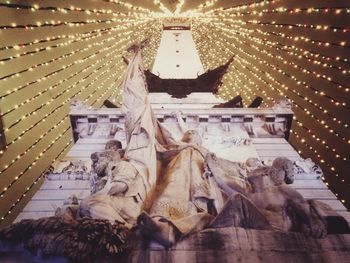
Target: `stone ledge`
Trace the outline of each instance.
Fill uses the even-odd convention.
[[[318,239],[307,237],[301,233],[286,233],[264,230],[247,229],[232,227],[208,229],[192,235],[176,244],[176,246],[168,250],[157,248],[134,250],[123,258],[123,262],[200,262],[213,262],[217,263],[226,262],[294,262],[350,262],[350,234],[334,235],[329,235],[324,239]]]
[[[186,263],[193,262],[197,263],[210,262],[216,263],[233,262],[281,262],[285,263],[308,262],[350,262],[350,234],[330,235],[323,239],[316,239],[304,236],[302,233],[284,233],[275,231],[247,229],[232,227],[227,227],[223,228],[207,229],[192,235],[176,244],[173,248],[165,249],[160,246],[152,246],[152,248],[145,248],[148,246],[145,242],[141,242],[139,237],[136,232],[131,238],[129,242],[134,249],[117,257],[105,258],[100,258],[94,262],[103,263],[119,262],[166,263]],[[36,257],[30,258],[29,253],[18,247],[8,248],[6,250],[2,247],[0,251],[0,261],[13,263],[20,262],[25,262],[22,260],[25,256],[26,262],[68,262],[64,259],[60,258],[49,260]]]

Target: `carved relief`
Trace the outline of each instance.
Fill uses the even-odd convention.
[[[313,162],[310,158],[304,159],[300,158],[294,162],[295,172],[298,174],[306,174],[313,175],[319,178],[323,177],[323,173],[320,167]]]
[[[62,159],[64,160],[54,162],[47,170],[46,173],[46,178],[49,180],[61,179],[76,180],[84,180],[89,179],[92,172],[91,163],[93,163],[89,160],[84,161],[80,160],[78,160],[70,161]]]

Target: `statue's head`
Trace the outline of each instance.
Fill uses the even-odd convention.
[[[271,177],[276,183],[278,185],[282,184],[283,182],[287,184],[292,184],[294,181],[294,169],[292,161],[284,157],[278,157],[273,161],[272,166],[275,169],[272,169]]]
[[[100,152],[96,152],[92,154],[91,153],[92,167],[93,171],[100,177],[107,175],[106,173],[106,169],[109,163],[113,161],[113,162],[117,162],[120,161],[120,154],[117,152],[113,150],[105,150],[107,151]]]
[[[195,130],[189,130],[184,133],[184,134],[181,141],[184,142],[189,143],[193,143],[199,145],[203,144],[202,143],[202,140],[200,134]]]
[[[279,186],[285,183],[289,184],[293,183],[294,179],[293,163],[288,159],[283,157],[279,157],[274,160],[271,166],[261,166],[249,172],[248,179],[249,183],[253,186],[254,191],[258,191],[267,187]]]
[[[105,150],[112,150],[117,151],[121,149],[122,149],[122,143],[118,140],[109,140],[106,144],[105,146]]]

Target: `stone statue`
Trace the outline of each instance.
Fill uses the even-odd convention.
[[[107,175],[106,167],[107,168],[109,163],[113,161],[118,161],[122,158],[120,158],[120,154],[116,151],[112,150],[105,150],[107,151],[100,152],[96,152],[92,154],[91,153],[92,167],[93,170],[98,176],[103,177]]]
[[[215,190],[208,179],[203,176],[204,170],[204,163],[203,150],[201,146],[201,138],[198,132],[194,130],[190,130],[185,132],[181,141],[176,145],[172,145],[173,150],[163,152],[163,160],[164,166],[159,176],[155,195],[152,200],[152,206],[148,211],[151,216],[144,212],[138,219],[138,222],[141,232],[156,239],[164,245],[169,246],[173,244],[177,238],[180,238],[196,231],[202,230],[213,218],[217,212],[214,202],[216,198]],[[163,234],[156,231],[149,231],[157,225],[164,230]],[[169,231],[174,234],[168,234]]]
[[[129,62],[124,85],[124,93],[122,110],[125,114],[126,124],[127,144],[123,158],[121,162],[108,162],[108,179],[104,187],[92,196],[82,201],[82,211],[87,211],[87,215],[98,218],[115,219],[126,224],[132,225],[143,208],[153,217],[162,217],[164,222],[169,222],[176,227],[176,231],[182,236],[204,228],[217,212],[214,202],[218,196],[208,178],[203,177],[204,169],[204,157],[207,152],[201,145],[201,137],[197,130],[188,130],[182,127],[183,122],[179,122],[180,127],[183,131],[183,136],[180,143],[173,139],[170,132],[155,120],[148,99],[148,93],[141,68],[141,46],[134,45],[131,50],[133,54]],[[147,232],[147,220],[142,220],[142,216],[137,219],[142,233]],[[106,167],[105,163],[102,162],[101,166]],[[97,169],[99,165],[95,165],[94,169],[103,170]],[[167,243],[173,243],[172,239]],[[178,119],[182,118],[178,114]],[[146,217],[146,213],[141,214]]]
[[[91,155],[92,165],[93,174],[90,178],[91,192],[95,193],[99,191],[103,188],[107,181],[108,177],[108,172],[107,168],[108,168],[110,162],[116,162],[121,160],[120,155],[117,151],[111,150],[105,150],[107,151],[100,152],[96,152],[92,154]]]
[[[46,250],[50,254],[68,257],[73,260],[77,259],[86,260],[96,259],[96,255],[104,255],[116,254],[126,248],[127,234],[136,227],[145,239],[157,241],[166,247],[170,247],[178,241],[191,234],[206,228],[229,227],[239,227],[283,231],[301,231],[319,239],[327,235],[327,226],[318,205],[307,201],[295,190],[287,185],[294,181],[293,163],[285,158],[276,158],[270,166],[263,165],[257,158],[250,158],[245,163],[233,162],[218,158],[202,146],[202,139],[198,130],[187,129],[179,113],[175,113],[183,135],[180,141],[176,141],[165,127],[155,119],[148,98],[147,87],[141,66],[141,50],[146,42],[142,42],[131,47],[132,56],[129,61],[123,86],[124,90],[122,110],[125,115],[126,148],[122,149],[121,143],[116,140],[108,141],[103,152],[96,152],[91,155],[92,167],[95,176],[91,177],[93,194],[79,202],[75,196],[71,196],[56,212],[55,216],[37,220],[23,221],[0,232],[0,238],[28,244],[30,248]],[[250,139],[240,138],[229,142],[238,145],[250,144]],[[76,105],[77,110],[83,106]],[[22,236],[17,234],[23,232]]]
[[[109,150],[120,151],[118,150],[122,149],[122,145],[120,141],[116,140],[110,140],[106,143],[105,148],[105,150]]]
[[[106,169],[107,169],[108,178],[106,183],[102,189],[81,201],[79,213],[80,217],[86,217],[96,219],[106,219],[112,222],[117,221],[125,225],[126,227],[131,228],[136,222],[137,217],[141,212],[146,195],[146,187],[140,175],[134,167],[128,162],[123,160],[121,161],[110,161]]]
[[[251,160],[244,165],[234,164],[227,165],[235,176],[219,176],[214,172],[214,178],[208,177],[204,163],[204,156],[212,156],[202,145],[201,136],[197,130],[187,130],[180,114],[176,113],[178,123],[183,134],[181,141],[176,142],[162,124],[156,121],[148,100],[148,94],[141,68],[141,46],[136,45],[131,49],[134,53],[129,62],[124,87],[123,109],[126,119],[127,146],[122,160],[112,157],[109,149],[98,156],[92,156],[93,161],[99,159],[93,167],[99,175],[107,174],[107,180],[104,187],[88,198],[82,201],[80,213],[91,218],[100,218],[112,221],[116,220],[130,228],[136,221],[142,234],[167,246],[171,246],[179,239],[208,226],[210,222],[215,225],[214,217],[228,209],[228,205],[237,202],[246,202],[253,219],[248,220],[237,203],[232,207],[235,212],[235,226],[266,226],[283,231],[289,231],[292,227],[292,219],[288,214],[287,208],[291,207],[297,216],[303,219],[304,232],[310,231],[315,237],[322,237],[326,234],[324,225],[318,221],[312,222],[309,206],[299,193],[284,185],[293,181],[293,164],[288,160],[279,158],[274,161],[271,167],[263,166],[255,160]],[[224,199],[219,186],[228,197],[228,203],[224,206]],[[208,157],[206,162],[211,173],[214,168]],[[157,168],[156,155],[161,163]],[[232,194],[240,194],[232,200]],[[114,148],[113,143],[106,148]]]
[[[147,98],[147,90],[141,66],[141,49],[145,46],[145,41],[140,44],[134,45],[130,49],[133,53],[128,66],[123,86],[124,90],[124,95],[122,108],[126,121],[125,125],[127,144],[125,151],[120,151],[121,144],[117,141],[109,141],[105,147],[105,151],[91,155],[93,169],[102,182],[94,182],[99,186],[95,188],[94,194],[81,201],[79,215],[85,217],[96,219],[102,219],[120,223],[130,229],[136,222],[136,220],[153,192],[156,184],[156,168],[157,166],[155,142],[155,128],[152,109]]]
[[[325,221],[320,217],[313,216],[309,203],[296,190],[286,185],[294,182],[293,164],[290,160],[281,157],[275,159],[271,166],[262,166],[255,169],[248,173],[247,184],[242,187],[242,183],[236,179],[236,175],[228,176],[213,172],[214,179],[223,190],[230,197],[223,210],[224,214],[226,209],[232,209],[231,214],[233,214],[232,225],[259,229],[262,226],[280,231],[287,232],[295,229],[296,223],[301,223],[301,231],[316,238],[322,238],[326,236],[327,232],[327,227]],[[215,155],[209,154],[206,158],[207,165],[215,170],[216,166],[220,166],[220,162]],[[210,226],[220,225],[220,223],[214,221]],[[220,221],[220,215],[217,216],[216,221]]]

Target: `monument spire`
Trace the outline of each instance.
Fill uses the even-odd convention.
[[[194,41],[192,35],[190,20],[183,18],[171,18],[165,20],[163,24],[163,31],[159,47],[152,70],[152,73],[163,79],[195,79],[200,75],[204,73],[204,69],[201,61]]]
[[[145,73],[150,92],[165,92],[176,98],[184,98],[191,93],[196,92],[217,93],[221,84],[221,80],[233,59],[232,57],[227,63],[212,70],[205,71],[202,63],[200,59],[199,54],[192,36],[191,25],[191,20],[186,18],[179,18],[174,17],[163,20],[163,31],[159,48],[155,60],[152,71],[147,70]]]

